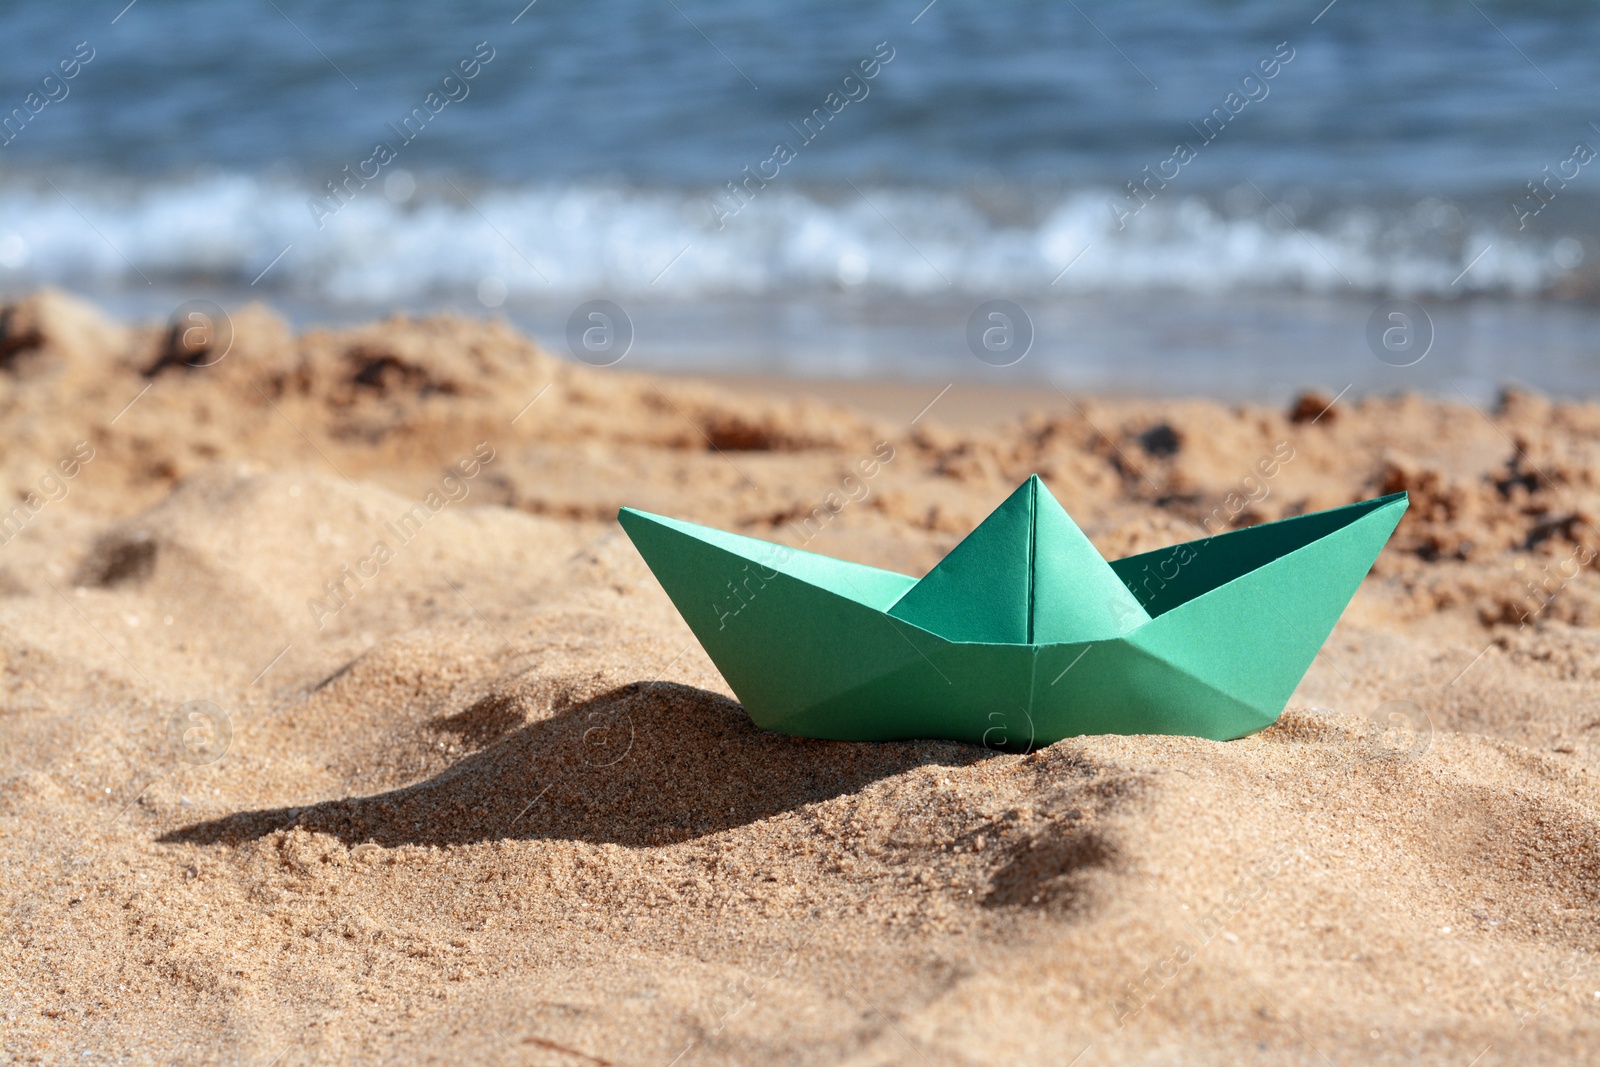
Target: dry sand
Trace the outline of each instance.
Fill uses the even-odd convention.
[[[49,292],[0,311],[0,489],[25,508],[0,547],[0,900],[0,1051],[12,1062],[670,1064],[1510,1063],[1592,1061],[1599,1036],[1600,593],[1585,564],[1600,546],[1600,409],[1511,392],[1493,410],[1420,399],[1303,399],[1293,411],[1040,394],[1038,412],[985,427],[962,421],[963,385],[910,425],[937,387],[875,392],[871,414],[822,400],[576,366],[544,354],[504,324],[407,319],[298,337],[263,307],[237,311],[231,351],[191,351],[161,328],[129,328]],[[1020,755],[936,742],[871,745],[805,741],[755,730],[612,519],[623,503],[798,545],[796,527],[881,440],[895,457],[806,547],[920,574],[1028,474],[1038,471],[1108,556],[1186,539],[1216,509],[1249,523],[1407,488],[1412,509],[1276,727],[1231,744],[1162,737],[1084,737]],[[1425,710],[1415,729],[1371,719],[1389,700]],[[1247,479],[1284,442],[1294,454],[1269,481]]]

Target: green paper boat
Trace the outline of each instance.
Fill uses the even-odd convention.
[[[1107,563],[1041,482],[1033,475],[921,580],[625,507],[618,520],[757,726],[796,735],[841,740],[950,739],[1016,749],[1087,734],[1174,734],[1226,740],[1260,731],[1277,718],[1403,514],[1408,499],[1401,493],[1237,530]]]

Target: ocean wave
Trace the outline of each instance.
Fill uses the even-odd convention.
[[[1316,211],[1281,200],[1164,195],[1120,228],[1107,205],[1119,195],[1111,189],[1082,188],[998,210],[984,194],[949,189],[863,186],[828,190],[768,187],[722,228],[702,193],[600,183],[515,187],[475,186],[401,171],[359,190],[319,228],[307,204],[313,190],[288,178],[223,173],[165,182],[49,181],[13,174],[0,181],[0,286],[56,284],[87,287],[204,280],[342,304],[380,306],[470,293],[488,306],[582,294],[676,299],[854,290],[930,298],[948,290],[1003,295],[1175,292],[1358,292],[1447,297],[1470,294],[1532,295],[1547,291],[1583,261],[1582,243],[1506,233],[1502,221],[1479,218],[1446,201],[1431,199],[1387,205],[1345,204]]]

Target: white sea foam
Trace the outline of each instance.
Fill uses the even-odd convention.
[[[348,304],[390,304],[453,294],[490,294],[507,302],[578,294],[691,298],[737,295],[780,296],[853,288],[917,297],[949,291],[1006,295],[1177,292],[1391,293],[1400,295],[1535,294],[1576,265],[1573,243],[1510,235],[1438,201],[1393,208],[1347,206],[1291,221],[1272,207],[1235,211],[1198,197],[1157,199],[1119,232],[1108,206],[1111,190],[1079,189],[1000,222],[959,191],[864,186],[831,193],[773,188],[719,231],[705,202],[695,193],[600,184],[524,187],[458,186],[424,176],[388,184],[406,200],[395,204],[373,183],[319,230],[306,206],[309,188],[285,179],[219,174],[178,181],[140,184],[46,183],[15,174],[0,180],[0,284],[13,288],[43,283],[88,287],[198,278],[246,286],[281,255],[256,288]]]

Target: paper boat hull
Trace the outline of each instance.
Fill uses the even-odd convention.
[[[887,613],[915,579],[624,508],[618,520],[757,726],[806,737],[869,741],[943,737],[1014,750],[1085,734],[1185,734],[1225,741],[1258,731],[1275,721],[1401,517],[1406,497],[1397,495],[1232,532],[1111,563],[1118,576],[1146,602],[1152,619],[1118,638],[1074,644],[953,642]]]

